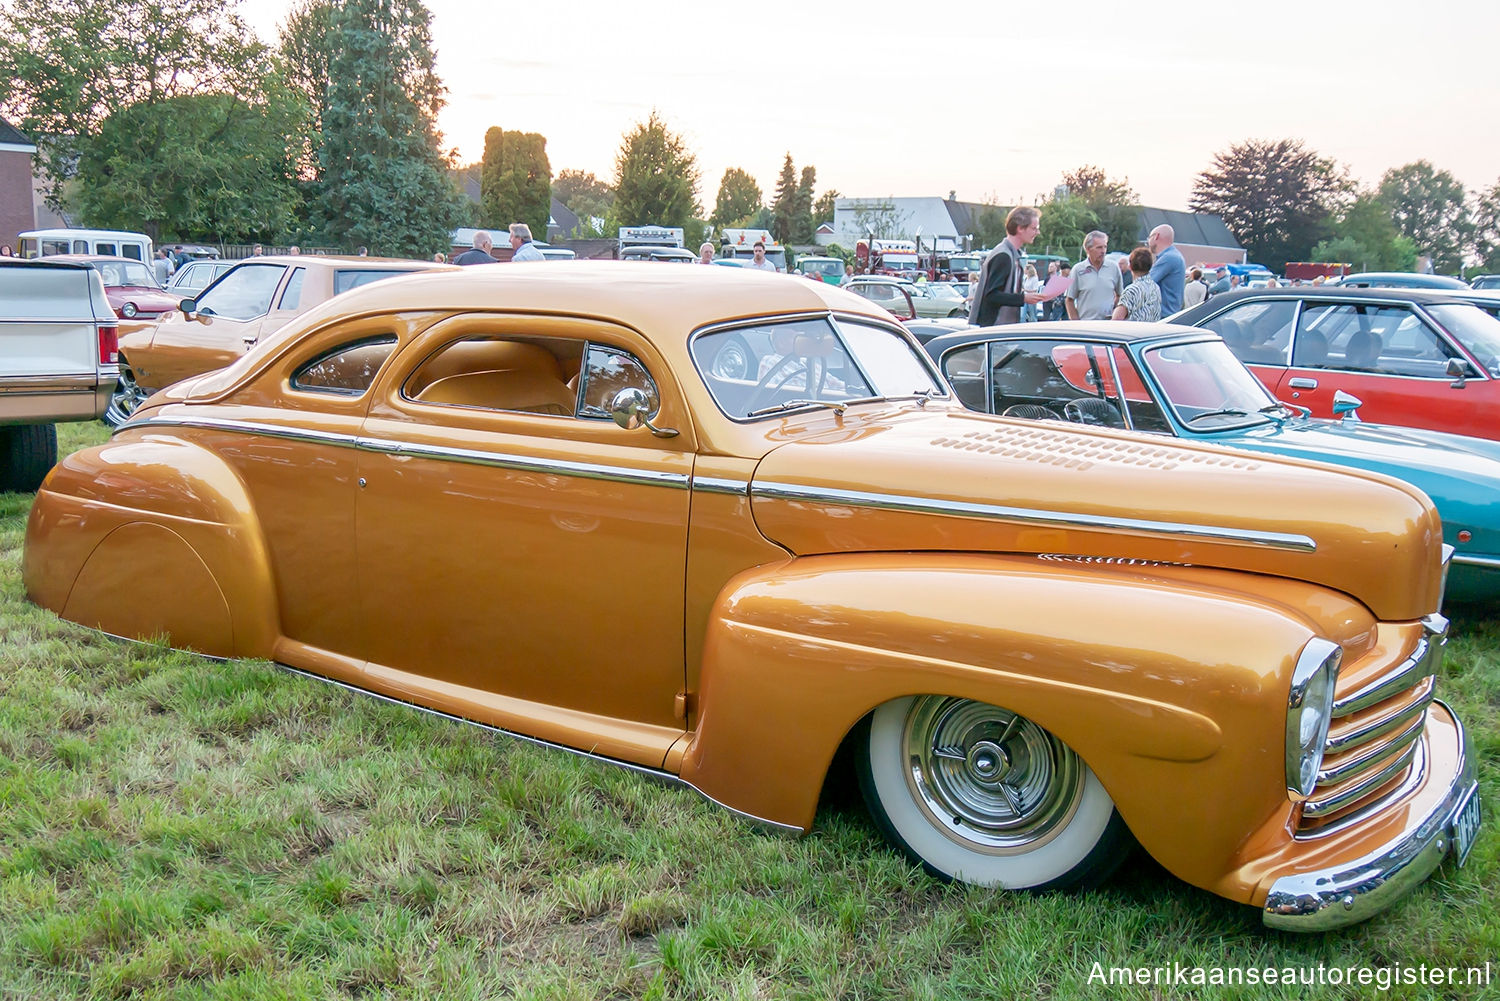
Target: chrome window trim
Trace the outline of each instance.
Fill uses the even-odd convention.
[[[317,355],[300,365],[287,382],[288,391],[318,395],[330,395],[345,398],[358,398],[369,392],[399,347],[399,337],[394,333],[380,335],[374,335],[350,341]],[[316,365],[343,352],[362,347],[389,343],[393,348],[382,361],[367,386],[359,390],[299,385],[296,379]]]
[[[943,499],[884,494],[784,483],[752,481],[750,494],[782,499],[822,501],[842,505],[927,514],[939,514],[987,520],[1015,521],[1056,526],[1116,529],[1175,537],[1188,536],[1304,552],[1316,552],[1316,542],[1309,536],[1226,528],[1220,526],[1154,521],[1005,506]]]
[[[434,445],[420,445],[361,435],[351,435],[208,417],[180,418],[159,416],[127,424],[132,430],[156,426],[189,427],[211,430],[233,431],[266,437],[354,449],[371,453],[433,459],[522,471],[547,473],[596,480],[688,490],[691,477],[686,473],[611,466],[567,460],[546,459],[512,454]]]
[[[868,377],[844,343],[836,321],[840,319],[863,323],[885,330],[908,340],[912,336],[894,320],[887,322],[878,318],[829,309],[821,311],[795,312],[717,322],[696,329],[688,336],[687,347],[690,361],[697,377],[721,414],[728,420],[738,425],[756,424],[772,418],[784,417],[795,411],[751,417],[736,417],[728,413],[714,394],[705,374],[697,363],[693,347],[697,340],[710,334],[775,324],[823,320],[829,323],[856,369],[869,385]],[[923,347],[918,343],[913,352],[941,394],[928,397],[932,400],[952,400],[952,394],[947,380]]]

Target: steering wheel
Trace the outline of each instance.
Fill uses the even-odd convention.
[[[799,375],[806,375],[806,397],[813,399],[822,388],[828,373],[826,361],[820,358],[787,354],[781,357],[759,380],[745,408],[747,413],[761,409],[772,404],[776,395]]]

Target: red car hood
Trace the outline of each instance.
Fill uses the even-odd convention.
[[[106,297],[111,307],[117,314],[126,302],[134,303],[139,313],[156,314],[176,309],[182,298],[157,288],[138,286],[106,287]]]

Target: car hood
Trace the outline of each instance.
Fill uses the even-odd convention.
[[[1194,564],[1304,579],[1354,595],[1381,619],[1415,619],[1437,608],[1441,585],[1440,526],[1435,510],[1420,490],[1377,474],[1347,471],[1191,443],[1162,442],[1106,430],[1062,430],[966,412],[908,410],[858,419],[829,417],[827,425],[783,426],[782,436],[799,436],[767,454],[757,467],[750,488],[755,521],[765,536],[798,555],[858,551],[973,551],[1050,554]]]
[[[181,299],[164,290],[146,287],[120,286],[105,289],[107,296],[113,308],[118,308],[126,302],[134,302],[139,310],[149,312],[161,312],[176,309]]]
[[[1424,491],[1438,507],[1447,541],[1464,554],[1489,555],[1500,553],[1500,511],[1494,500],[1500,497],[1500,442],[1441,432],[1339,420],[1297,419],[1224,435],[1204,436],[1202,440],[1255,451],[1318,461],[1379,472],[1407,481]],[[1460,530],[1469,533],[1468,541],[1457,541]]]

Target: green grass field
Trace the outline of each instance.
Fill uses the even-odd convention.
[[[325,685],[260,662],[216,663],[166,649],[113,641],[30,606],[22,596],[20,563],[30,496],[0,494],[0,998],[267,998],[558,999],[651,998],[1500,997],[1500,840],[1495,830],[1500,691],[1500,621],[1456,616],[1440,691],[1469,726],[1480,762],[1487,825],[1465,869],[1445,868],[1397,909],[1345,933],[1300,938],[1263,930],[1258,913],[1182,884],[1140,852],[1100,892],[1038,896],[948,887],[911,868],[881,842],[854,796],[832,798],[805,839],[763,833],[687,791]],[[1110,986],[1091,977],[1096,967],[1325,968],[1322,986]],[[1351,986],[1329,967],[1485,967],[1491,986]],[[63,426],[64,451],[104,440],[100,426]]]

